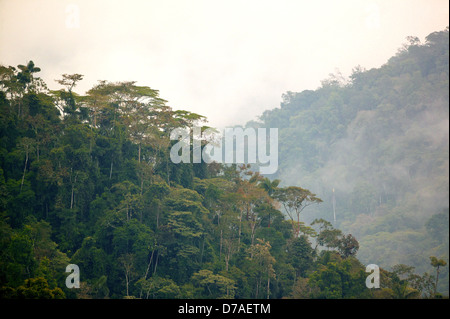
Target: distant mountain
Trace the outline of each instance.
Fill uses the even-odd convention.
[[[359,66],[355,67],[349,79],[345,79],[338,74],[332,75],[316,90],[283,93],[280,107],[266,111],[255,121],[247,123],[248,127],[271,127],[279,129],[279,171],[271,177],[281,179],[285,185],[297,185],[308,188],[324,201],[321,205],[306,208],[304,218],[308,222],[320,217],[334,222],[336,226],[354,235],[360,242],[359,259],[367,264],[373,263],[385,268],[401,263],[415,266],[417,272],[434,272],[428,257],[435,255],[448,260],[449,250],[449,74],[449,31],[448,26],[445,30],[429,34],[424,44],[416,37],[407,37],[408,42],[385,64],[379,68],[367,70]],[[448,267],[444,267],[439,289],[448,294]],[[333,197],[335,201],[335,209],[333,213]]]

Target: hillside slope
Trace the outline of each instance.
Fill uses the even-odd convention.
[[[449,245],[448,241],[449,149],[449,34],[447,30],[432,33],[426,37],[426,43],[421,43],[417,37],[407,37],[408,42],[385,64],[379,68],[367,70],[357,66],[348,80],[333,74],[316,90],[283,93],[281,107],[265,111],[257,121],[249,122],[246,126],[279,127],[279,170],[272,178],[278,178],[290,185],[303,185],[325,200],[323,204],[305,210],[305,221],[310,221],[319,216],[333,222],[336,226],[357,237],[361,245],[358,256],[365,264],[374,263],[386,267],[401,263],[414,265],[417,271],[434,272],[429,262],[429,256],[438,255],[448,259]],[[445,279],[441,281],[440,289],[448,292],[448,273],[446,269]],[[335,201],[335,211],[333,211],[333,196]]]

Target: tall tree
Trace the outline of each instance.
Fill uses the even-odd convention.
[[[297,237],[300,235],[301,226],[300,221],[300,215],[305,208],[313,204],[318,204],[322,202],[322,200],[308,190],[300,187],[294,186],[290,186],[285,188],[279,188],[276,192],[274,196],[277,201],[280,202],[291,220],[293,229],[294,236]]]
[[[436,280],[434,286],[434,294],[436,297],[438,283],[440,267],[445,267],[447,264],[447,262],[442,259],[439,259],[434,256],[431,256],[430,258],[431,264],[435,269],[436,267]]]

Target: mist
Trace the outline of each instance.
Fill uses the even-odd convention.
[[[32,59],[42,70],[41,76],[53,90],[60,87],[53,81],[65,73],[86,75],[76,88],[76,93],[83,94],[100,80],[115,81],[135,81],[158,90],[174,109],[184,109],[207,116],[211,126],[221,129],[238,124],[242,125],[278,104],[281,92],[314,89],[320,86],[320,81],[337,67],[347,76],[355,65],[360,64],[367,68],[378,67],[392,55],[406,36],[413,34],[423,39],[428,33],[445,26],[448,20],[448,1],[374,1],[364,2],[352,0],[307,2],[303,1],[188,1],[129,1],[125,4],[121,1],[14,0],[0,2],[0,64],[16,66]]]
[[[438,253],[448,257],[448,227],[439,242],[435,240],[427,225],[433,216],[448,216],[449,204],[449,120],[447,79],[448,75],[448,29],[431,34],[426,43],[419,45],[404,45],[395,55],[379,68],[359,71],[356,67],[352,76],[340,80],[340,74],[329,77],[317,91],[286,92],[280,107],[263,113],[259,122],[247,124],[263,126],[280,127],[280,169],[273,178],[282,179],[282,185],[297,185],[308,189],[322,199],[323,203],[306,208],[302,217],[304,222],[311,223],[314,219],[321,218],[332,222],[334,226],[357,237],[361,245],[358,257],[364,262],[378,264],[383,267],[391,267],[397,263],[411,264],[423,271],[430,271],[428,256]],[[335,221],[332,201],[334,195],[335,201]]]

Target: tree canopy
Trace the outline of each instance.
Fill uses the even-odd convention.
[[[322,216],[320,207],[329,205],[321,196],[300,185],[286,185],[289,179],[272,179],[253,171],[250,165],[225,165],[217,163],[173,163],[170,159],[170,132],[176,128],[191,128],[206,123],[205,116],[182,110],[174,111],[155,89],[130,82],[113,82],[101,81],[83,95],[75,92],[78,83],[85,75],[64,73],[57,81],[63,88],[51,91],[38,75],[41,70],[30,60],[24,65],[0,67],[0,295],[4,298],[414,298],[436,297],[439,275],[445,275],[447,254],[430,261],[437,275],[416,274],[411,266],[381,270],[383,287],[375,292],[364,286],[367,273],[358,255],[370,241],[378,241],[379,228],[388,223],[394,228],[399,221],[387,214],[361,230],[354,227],[364,222],[358,219],[351,224],[341,223],[343,231]],[[413,103],[421,93],[430,96],[440,93],[449,72],[441,68],[445,64],[443,44],[448,37],[448,30],[428,36],[426,45],[412,44],[379,70],[364,71],[356,70],[348,88],[334,82],[325,82],[319,90],[285,94],[282,108],[266,112],[261,118],[270,127],[285,127],[280,134],[282,166],[280,176],[287,172],[289,160],[300,159],[302,172],[310,171],[312,175],[326,168],[330,147],[348,134],[353,133],[356,141],[380,138],[380,132],[398,132],[404,122],[386,123],[391,118],[380,115],[395,113],[394,122],[400,114],[413,117],[428,109],[440,109],[440,103]],[[417,188],[403,184],[389,172],[372,180],[375,189],[363,181],[348,195],[352,205],[339,218],[359,212],[369,219],[380,213],[380,205],[388,205],[394,212],[406,186],[413,195]],[[401,237],[397,239],[426,240],[440,245],[442,236],[449,235],[439,221],[447,219],[448,212],[431,218],[424,227],[434,234],[429,238],[424,236],[415,220],[408,220]],[[446,163],[437,140],[435,145],[429,136],[418,138],[421,132],[412,127],[409,137],[404,136],[396,141],[402,145],[421,142],[432,147],[428,155],[439,168]],[[395,150],[388,156],[382,154],[381,149],[392,149],[392,143],[386,141],[383,145],[365,150],[373,160],[402,161],[402,154]],[[66,288],[66,267],[75,263],[81,270],[81,288]],[[409,167],[410,176],[422,176],[419,172],[425,171],[433,177],[441,171],[414,160]],[[409,107],[394,103],[398,90],[408,95]],[[365,176],[361,162],[357,161],[352,172]],[[422,89],[424,78],[435,82]],[[408,156],[420,156],[408,147]],[[407,73],[413,82],[403,83]],[[437,183],[446,184],[441,176]]]

